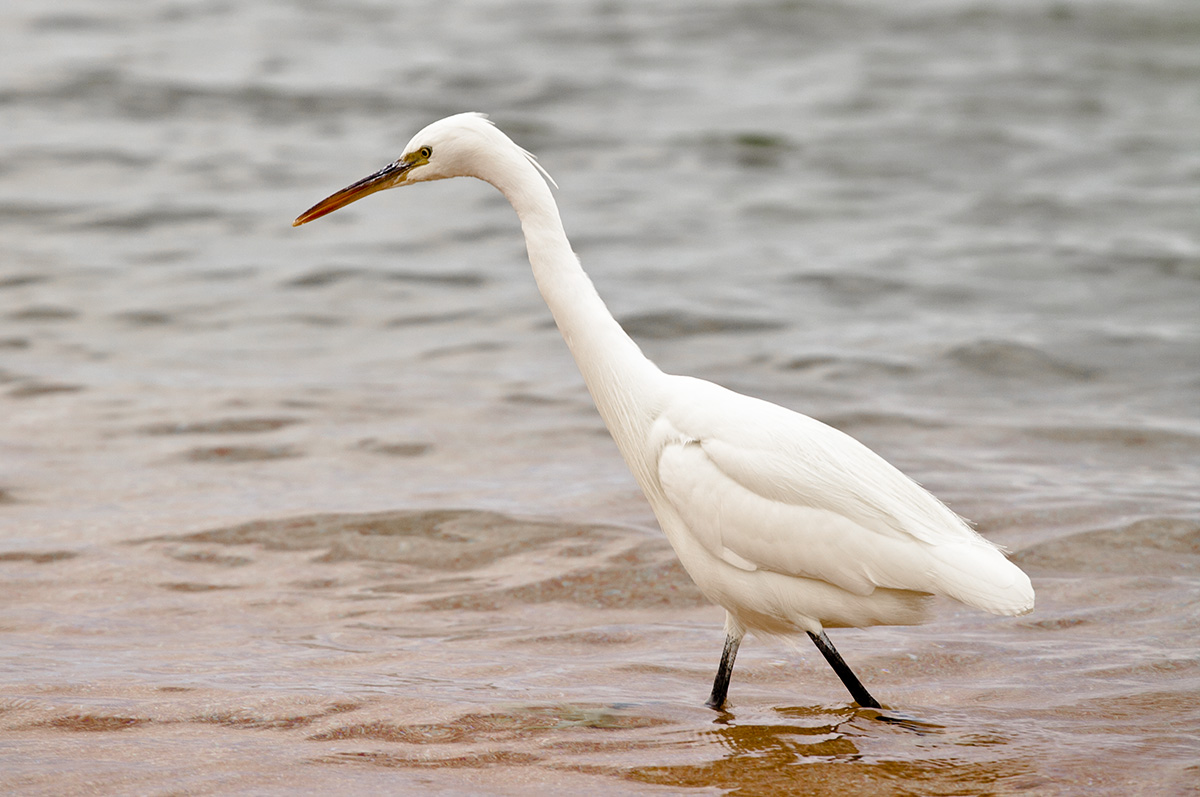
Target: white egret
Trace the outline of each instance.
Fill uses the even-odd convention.
[[[581,372],[597,408],[686,571],[706,597],[726,610],[726,642],[708,705],[723,708],[737,650],[746,630],[783,638],[807,632],[860,706],[880,707],[830,643],[825,628],[920,623],[929,597],[938,594],[997,615],[1021,615],[1033,609],[1034,593],[1028,576],[934,497],[855,439],[814,419],[696,378],[666,374],[649,361],[608,311],[569,244],[543,168],[481,114],[458,114],[430,124],[412,139],[398,160],[318,203],[295,220],[297,227],[379,190],[445,178],[474,177],[490,183],[508,199],[520,219],[535,280]]]

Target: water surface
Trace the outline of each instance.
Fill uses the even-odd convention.
[[[15,3],[0,28],[0,784],[7,793],[359,793],[1034,794],[1189,794],[1200,784],[1200,658],[1197,643],[1200,543],[1200,10],[1193,2],[663,3],[456,3]],[[1000,620],[945,603],[924,628],[833,632],[836,643],[888,710],[856,711],[815,650],[751,639],[741,648],[728,714],[702,708],[721,645],[721,611],[705,604],[678,567],[602,425],[531,281],[515,216],[492,189],[457,180],[374,197],[297,231],[289,222],[313,202],[395,158],[412,133],[436,117],[484,110],[554,174],[567,231],[614,313],[665,370],[702,376],[816,416],[867,442],[1012,551],[1039,591],[1034,615]]]

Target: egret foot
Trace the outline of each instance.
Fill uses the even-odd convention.
[[[819,635],[808,632],[810,637],[847,688],[854,699],[860,706],[871,708],[882,708],[881,704],[871,695],[846,663],[827,636],[823,630]]]
[[[734,663],[740,643],[740,637],[727,636],[719,668],[715,678],[711,694],[705,705],[715,710],[721,710],[725,703],[730,682]]]

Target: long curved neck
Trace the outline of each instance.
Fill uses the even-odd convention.
[[[643,438],[648,424],[654,419],[663,376],[612,316],[585,273],[566,236],[555,201],[546,182],[519,150],[512,159],[506,159],[497,178],[488,180],[507,197],[520,219],[535,280],[572,354],[601,415],[628,463],[634,466],[632,442]]]

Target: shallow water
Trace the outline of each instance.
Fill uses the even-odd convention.
[[[883,3],[439,4],[15,3],[0,18],[0,788],[7,793],[476,793],[1191,794],[1200,782],[1200,492],[1200,9],[1190,2]],[[459,110],[485,110],[554,174],[568,232],[612,310],[665,370],[699,375],[822,418],[870,444],[1011,550],[1038,588],[1038,611],[1022,619],[991,618],[945,603],[925,627],[832,632],[839,648],[888,709],[857,712],[815,650],[750,639],[742,646],[726,715],[702,708],[720,650],[722,612],[704,603],[678,567],[601,423],[530,279],[515,217],[491,188],[462,180],[378,196],[296,231],[290,220],[316,200],[388,162],[424,123]]]

